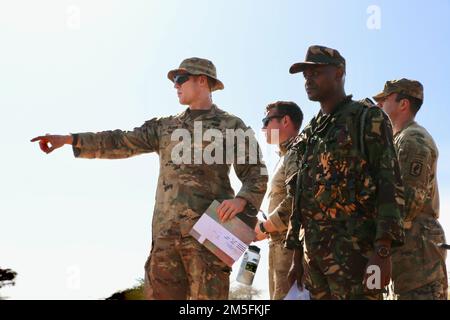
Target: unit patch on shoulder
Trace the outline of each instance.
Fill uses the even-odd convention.
[[[413,161],[410,166],[410,175],[413,176],[417,177],[421,175],[422,171],[423,165],[421,162],[417,161]]]

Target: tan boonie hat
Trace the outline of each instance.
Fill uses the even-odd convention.
[[[217,77],[216,68],[210,60],[194,57],[183,60],[178,69],[176,69],[169,71],[167,76],[169,80],[173,81],[175,75],[182,73],[188,73],[192,75],[205,75],[214,80],[215,80],[214,86],[211,89],[211,91],[220,90],[224,89],[224,85]]]
[[[323,46],[313,45],[308,48],[304,62],[296,63],[290,67],[289,72],[292,74],[303,72],[307,66],[314,65],[334,65],[339,67],[341,66],[345,68],[346,63],[345,60],[337,50]]]
[[[407,78],[403,78],[399,80],[391,80],[386,82],[383,91],[373,97],[374,100],[378,102],[382,100],[392,93],[400,93],[423,101],[423,87],[421,83],[415,80],[405,79]]]

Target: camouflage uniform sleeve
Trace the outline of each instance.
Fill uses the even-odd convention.
[[[299,171],[297,159],[298,157],[297,153],[294,149],[290,149],[286,155],[284,161],[285,170],[286,176],[286,188],[287,200],[291,206],[289,212],[289,219],[286,238],[285,243],[285,248],[292,249],[301,248],[302,244],[300,240],[300,231],[301,227],[300,214],[296,209],[294,203],[297,179],[298,179],[298,171]]]
[[[256,214],[260,207],[267,189],[267,183],[268,181],[267,168],[262,160],[261,151],[253,132],[252,135],[253,142],[245,146],[245,154],[242,155],[238,154],[238,145],[236,150],[237,160],[234,164],[234,169],[237,176],[242,183],[241,188],[236,196],[244,199],[256,209]],[[241,121],[239,121],[238,129],[248,130],[249,128]]]
[[[126,158],[144,153],[154,152],[158,150],[159,142],[160,120],[155,118],[146,122],[140,127],[135,128],[133,131],[124,131],[120,130],[97,132],[99,133],[80,133],[74,134],[74,140],[73,151],[75,157],[84,158],[92,158],[117,159]]]
[[[427,190],[429,182],[429,178],[432,174],[432,163],[433,165],[431,150],[423,143],[419,143],[414,135],[410,136],[406,136],[398,145],[398,155],[401,174],[405,190],[405,211],[406,215],[405,220],[410,221],[414,219],[420,212],[423,207],[426,200]],[[421,140],[423,142],[423,136]]]
[[[294,209],[294,204],[291,209],[285,242],[285,247],[289,249],[293,249],[302,248],[302,243],[300,239],[301,222],[300,219],[299,212]],[[287,186],[288,190],[288,196],[291,200],[291,204],[293,204],[295,195],[295,187],[297,176],[294,176],[291,180]]]
[[[404,240],[403,218],[404,208],[403,187],[401,179],[400,170],[393,142],[392,128],[388,117],[379,107],[373,107],[368,110],[368,115],[365,126],[365,138],[369,169],[377,188],[375,209],[377,213],[376,222],[376,236],[375,240],[384,239],[390,239],[393,247],[403,244]]]
[[[279,232],[285,231],[288,227],[291,212],[292,208],[292,197],[286,195],[284,198],[277,206],[269,215],[268,220],[270,220],[277,230]],[[280,169],[280,173],[286,178],[284,159],[281,165]]]

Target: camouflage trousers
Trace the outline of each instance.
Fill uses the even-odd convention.
[[[437,246],[437,243],[445,243],[446,241],[444,230],[440,224],[435,218],[427,216],[418,216],[405,229],[405,238],[404,245],[394,249],[392,252],[392,268],[395,293],[401,295],[405,293],[414,292],[417,288],[421,289],[426,287],[425,285],[436,283],[447,277],[446,265],[445,263],[447,254],[446,250]]]
[[[196,240],[191,236],[180,238],[161,238],[153,240],[151,253],[145,265],[144,293],[146,298],[152,300],[170,300],[174,299],[181,300],[204,300],[208,299],[219,300],[223,300],[228,299],[229,289],[229,279],[231,268],[230,268]]]
[[[416,289],[397,295],[398,300],[448,300],[447,283],[447,279],[440,280],[434,281],[426,285]]]
[[[368,292],[362,282],[364,277],[366,266],[368,260],[367,256],[362,254],[356,250],[338,251],[339,246],[330,245],[326,250],[320,250],[313,252],[306,251],[304,255],[305,283],[306,288],[310,291],[311,300],[382,300],[383,296],[382,291],[372,292]],[[333,249],[330,252],[329,248]]]
[[[288,282],[288,273],[292,264],[293,256],[294,251],[290,249],[285,248],[283,243],[280,241],[270,241],[269,246],[269,292],[271,300],[280,300],[284,298],[287,294],[290,288]]]

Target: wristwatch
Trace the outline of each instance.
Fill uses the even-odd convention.
[[[378,256],[382,258],[386,258],[390,256],[391,255],[391,251],[389,247],[385,246],[380,246],[376,248],[376,252]]]
[[[259,227],[260,230],[264,233],[268,235],[269,235],[269,232],[266,230],[264,226],[264,222],[260,222]]]

